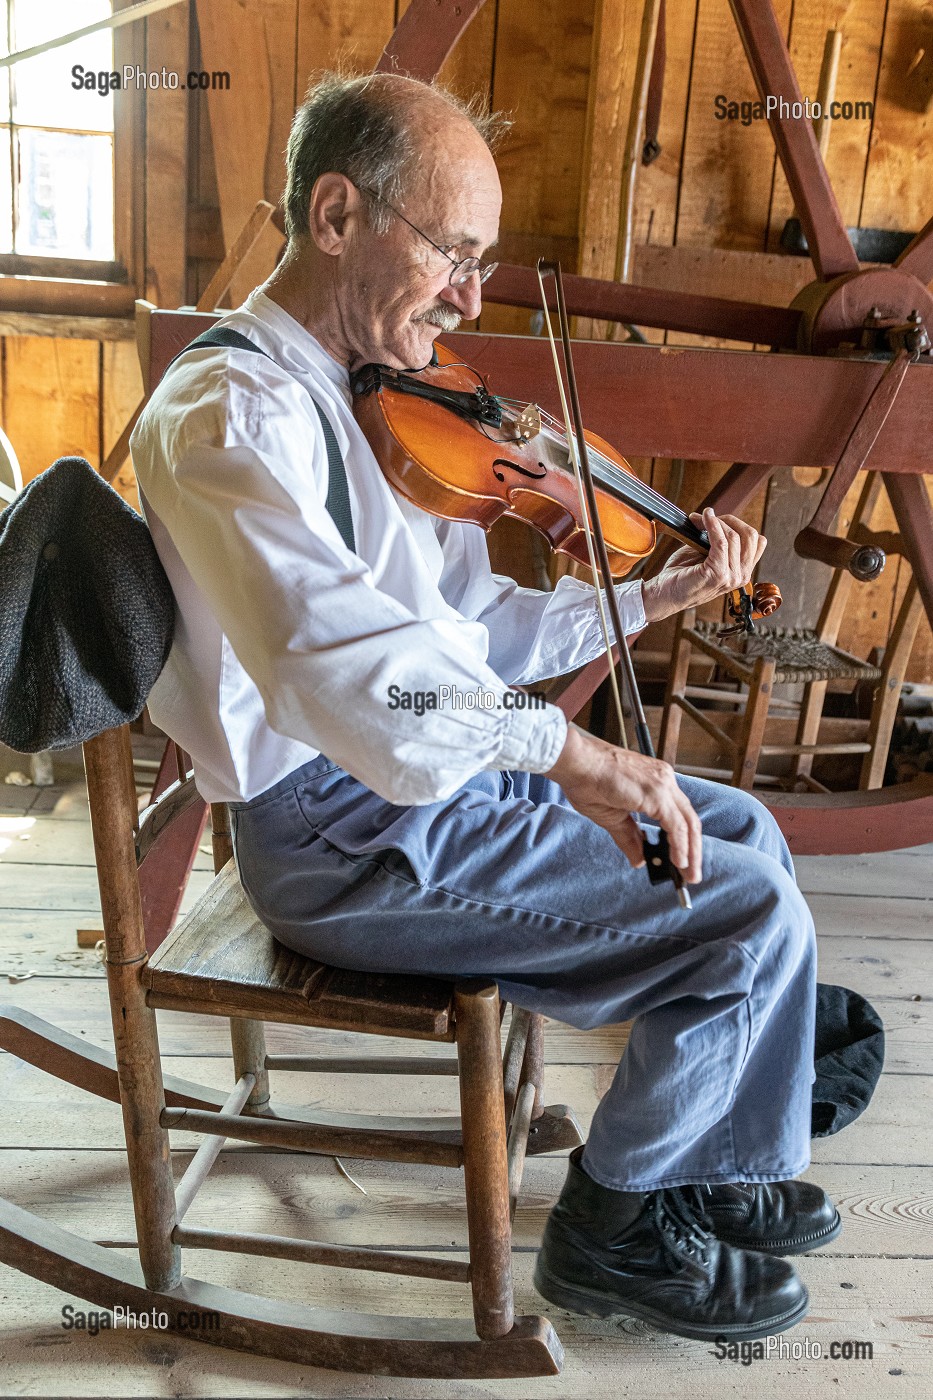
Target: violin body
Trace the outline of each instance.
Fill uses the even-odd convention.
[[[441,518],[477,523],[487,530],[503,516],[518,519],[538,530],[553,548],[584,564],[589,560],[578,492],[565,446],[554,432],[544,431],[516,441],[518,415],[501,414],[496,424],[498,400],[487,394],[475,371],[458,360],[454,353],[440,344],[436,348],[437,363],[411,376],[371,365],[351,377],[354,394],[354,412],[391,486],[414,504]],[[597,490],[599,509],[613,578],[621,578],[656,546],[656,524],[608,491]],[[624,458],[609,444],[587,430],[587,444],[618,470],[637,480]],[[449,397],[433,399],[411,391],[411,380]],[[464,416],[468,411],[481,412],[487,404],[485,420]]]
[[[436,363],[418,371],[398,371],[371,364],[351,375],[355,415],[388,481],[406,499],[437,517],[480,524],[486,531],[502,517],[514,517],[540,531],[553,549],[588,564],[587,527],[563,426],[534,406],[491,395],[480,375],[444,346],[435,346]],[[583,433],[591,463],[598,519],[604,539],[608,571],[615,580],[623,577],[655,548],[658,525],[701,551],[709,550],[709,540],[688,515],[642,482],[612,445],[584,428]],[[748,632],[756,621],[780,607],[780,590],[772,583],[736,590],[726,603],[730,622],[720,636]]]

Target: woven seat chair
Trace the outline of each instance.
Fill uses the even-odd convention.
[[[719,742],[732,759],[731,783],[748,791],[754,786],[762,757],[790,755],[793,760],[790,782],[821,793],[829,790],[811,774],[813,759],[819,755],[863,754],[859,786],[866,790],[881,786],[904,673],[923,611],[916,583],[911,579],[903,597],[889,642],[879,663],[863,661],[835,645],[854,579],[845,570],[835,571],[815,628],[760,627],[756,633],[724,646],[717,639],[718,624],[697,619],[695,609],[682,613],[676,629],[661,726],[658,756],[676,765],[682,717],[686,715]],[[830,682],[874,685],[874,699],[864,738],[835,743],[818,739],[825,695]],[[731,689],[688,683],[691,654],[696,650],[713,660],[718,673],[734,683]],[[869,473],[855,512],[850,538],[857,539],[869,519],[880,488],[877,473]],[[792,743],[764,743],[770,707],[798,716]],[[737,736],[715,723],[715,710],[699,708],[695,700],[737,706],[743,717]],[[804,685],[800,702],[774,697],[774,686],[782,683]],[[898,536],[885,536],[888,552],[899,549]]]

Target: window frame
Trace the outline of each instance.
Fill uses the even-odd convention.
[[[15,253],[0,255],[0,282],[10,278],[29,279],[20,285],[26,310],[40,309],[74,314],[119,314],[119,308],[131,313],[134,298],[144,293],[143,210],[144,180],[141,176],[145,151],[145,94],[123,87],[114,91],[113,176],[114,260],[74,259]],[[129,64],[144,67],[145,45],[145,20],[121,26],[113,31],[113,66],[118,72]],[[16,284],[11,284],[0,300],[9,311],[17,298]],[[82,302],[80,283],[87,283],[87,312],[76,310]],[[134,0],[113,0],[114,11],[128,7]]]

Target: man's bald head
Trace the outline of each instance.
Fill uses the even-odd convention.
[[[441,89],[401,75],[377,74],[349,78],[328,72],[314,86],[295,117],[288,142],[285,204],[286,224],[290,239],[299,240],[307,234],[311,193],[318,178],[329,171],[344,175],[358,187],[372,191],[381,199],[369,201],[368,219],[375,232],[384,232],[391,216],[382,200],[401,204],[421,181],[432,182],[436,167],[471,169],[491,159],[488,151],[509,124],[498,115],[486,115]]]

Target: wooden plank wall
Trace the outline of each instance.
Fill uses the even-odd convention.
[[[213,94],[149,94],[145,126],[146,171],[133,193],[140,212],[146,294],[164,305],[194,302],[257,198],[278,199],[283,181],[283,153],[291,114],[315,72],[337,64],[362,72],[372,68],[406,0],[192,0],[136,27],[148,67],[229,69],[232,90]],[[464,97],[480,92],[515,120],[499,154],[504,190],[501,256],[528,262],[544,251],[592,275],[611,276],[624,141],[643,0],[488,0],[441,77]],[[792,204],[765,125],[716,121],[714,98],[720,92],[737,101],[755,96],[726,0],[681,0],[667,5],[667,69],[658,160],[639,174],[635,243],[664,247],[773,252]],[[928,217],[933,155],[933,111],[905,98],[904,73],[922,37],[916,0],[774,0],[805,92],[814,97],[825,31],[837,25],[844,35],[838,97],[875,101],[874,121],[834,124],[828,166],[847,223],[913,229]],[[99,462],[137,399],[139,388],[133,343],[9,336],[0,342],[0,397],[4,421],[30,478],[63,451],[79,451]],[[879,582],[862,592],[841,640],[860,655],[884,641],[907,577],[894,560]],[[236,300],[270,270],[282,240],[271,228],[232,292]],[[527,331],[529,312],[490,306],[482,326],[503,331]],[[681,501],[690,505],[717,475],[716,465],[688,464]],[[910,674],[933,681],[933,642],[923,625]],[[642,464],[662,490],[668,478],[667,463]],[[664,258],[653,257],[649,274],[664,284]],[[600,326],[580,326],[581,333],[604,333]],[[133,493],[128,470],[121,489]]]

